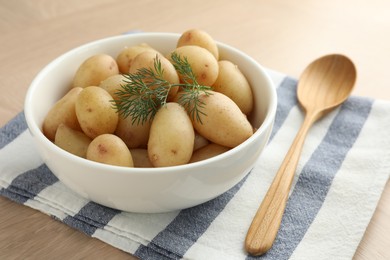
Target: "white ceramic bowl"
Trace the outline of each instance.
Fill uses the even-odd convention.
[[[173,50],[180,35],[168,33],[138,33],[108,38],[89,43],[74,49],[57,58],[45,67],[36,77],[29,88],[25,101],[25,115],[29,129],[34,139],[40,154],[47,165],[56,176],[68,187],[85,198],[109,207],[126,211],[148,213],[169,211],[186,208],[197,205],[212,199],[223,193],[235,185],[247,175],[260,155],[270,136],[276,111],[277,101],[275,89],[269,77],[261,65],[241,51],[224,44],[218,43],[221,59],[227,59],[237,64],[246,76],[252,87],[255,99],[255,105],[254,112],[250,119],[254,127],[258,128],[254,135],[240,145],[225,153],[210,159],[186,165],[161,168],[130,168],[107,165],[90,161],[71,154],[61,149],[55,145],[44,136],[41,129],[44,118],[54,103],[67,92],[71,81],[76,70],[83,60],[94,54],[105,53],[112,55],[114,59],[123,47],[143,43],[147,43],[163,53]]]

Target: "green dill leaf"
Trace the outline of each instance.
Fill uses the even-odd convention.
[[[161,61],[157,55],[154,61],[153,68],[144,68],[138,69],[136,73],[128,74],[124,74],[125,78],[124,83],[121,87],[115,94],[117,98],[113,103],[119,115],[125,118],[131,116],[133,124],[142,124],[149,120],[152,120],[160,107],[164,106],[167,102],[169,92],[172,88],[178,86],[185,91],[180,96],[178,101],[186,110],[192,119],[201,122],[201,115],[207,116],[203,111],[205,105],[198,97],[203,93],[210,94],[211,87],[199,85],[188,61],[186,57],[181,58],[177,53],[173,52],[171,56],[172,63],[175,69],[182,77],[183,83],[173,84],[167,81],[164,77],[164,70],[162,66]]]

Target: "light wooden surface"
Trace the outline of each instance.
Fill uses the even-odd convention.
[[[249,54],[266,67],[297,77],[309,62],[322,55],[332,53],[342,53],[348,56],[355,62],[358,72],[356,87],[352,94],[390,100],[389,70],[390,66],[390,1],[384,0],[330,0],[326,1],[316,0],[307,1],[259,0],[228,1],[218,0],[164,1],[146,0],[142,1],[102,0],[87,1],[75,0],[62,1],[46,0],[20,0],[14,1],[0,0],[0,126],[4,124],[22,110],[25,93],[32,79],[46,64],[59,55],[81,44],[104,37],[115,35],[131,30],[176,32],[180,33],[189,28],[200,28],[206,30],[216,39],[236,47]],[[0,259],[23,259],[29,256],[34,259],[71,258],[90,258],[133,259],[128,254],[87,236],[41,213],[0,197]],[[389,243],[390,239],[390,184],[388,183],[364,237],[353,259],[390,259]]]

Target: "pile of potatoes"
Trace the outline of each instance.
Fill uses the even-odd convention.
[[[247,118],[253,108],[253,97],[251,88],[246,78],[237,66],[228,60],[220,60],[217,44],[209,34],[199,29],[191,29],[183,33],[179,39],[176,47],[171,53],[163,54],[145,43],[135,46],[125,47],[119,51],[116,59],[106,54],[93,55],[84,61],[75,73],[71,88],[48,112],[42,127],[44,135],[58,146],[71,153],[90,160],[107,164],[131,167],[162,167],[180,165],[203,160],[222,153],[242,143],[252,135],[254,130]],[[200,99],[204,104],[200,121],[190,117],[185,109],[177,102],[182,90],[178,87],[172,88],[169,93],[167,103],[158,110],[154,118],[144,123],[133,123],[132,116],[124,117],[120,115],[113,104],[117,98],[117,92],[125,82],[124,74],[135,73],[141,68],[153,68],[154,59],[158,56],[164,70],[164,78],[172,84],[181,83],[183,76],[176,71],[170,60],[173,51],[188,60],[199,84],[213,87],[209,94],[201,94]]]

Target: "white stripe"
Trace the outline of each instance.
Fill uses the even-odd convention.
[[[140,244],[145,245],[145,246],[160,232],[165,229],[168,224],[178,215],[179,211],[154,214],[141,214],[122,212],[116,216],[104,227],[105,231],[98,231],[93,235],[109,243],[113,243],[121,247],[121,249],[131,253],[134,253]]]
[[[243,250],[243,244],[246,232],[253,215],[253,205],[257,205],[259,198],[263,197],[273,177],[273,173],[277,170],[273,166],[279,165],[283,157],[283,153],[280,153],[279,139],[284,135],[276,134],[274,139],[265,149],[251,174],[248,178],[245,183],[217,218],[211,224],[207,230],[185,254],[183,259],[193,259],[198,257],[208,259],[236,259],[245,258],[246,254]],[[292,120],[289,124],[289,118],[295,118],[289,116],[285,123],[286,127],[282,127],[279,132],[286,130],[287,133],[292,131],[289,127],[295,126],[296,130],[299,125],[299,120]],[[278,88],[284,77],[275,73],[271,78]],[[225,241],[222,243],[215,243],[215,241]],[[300,113],[296,109],[295,113]],[[250,197],[246,196],[251,193]],[[220,255],[222,251],[224,255]]]
[[[351,259],[368,224],[377,204],[384,186],[390,175],[390,150],[385,150],[381,147],[390,147],[390,141],[388,133],[390,126],[390,111],[389,106],[383,106],[381,101],[375,102],[370,115],[365,124],[355,144],[348,154],[334,180],[322,207],[314,221],[301,242],[293,254],[291,259]]]
[[[260,202],[264,196],[273,178],[287,151],[286,148],[291,142],[291,134],[295,132],[300,123],[297,119],[299,112],[296,108],[291,111],[284,124],[279,131],[274,137],[271,143],[266,147],[252,172],[248,177],[245,183],[217,218],[213,222],[208,229],[188,251],[185,256],[190,258],[199,255],[209,256],[215,250],[212,246],[224,247],[217,249],[231,256],[226,259],[238,259],[246,257],[246,253],[243,249],[243,245],[248,228]],[[223,240],[225,243],[214,243],[215,239]]]
[[[201,255],[208,256],[215,254],[215,257],[221,258],[220,252],[225,252],[227,256],[223,255],[223,259],[231,259],[244,258],[246,254],[243,249],[243,246],[246,234],[253,217],[277,171],[283,160],[303,120],[303,115],[298,107],[294,107],[290,112],[284,123],[272,141],[264,151],[252,172],[244,184],[224,210],[214,221],[203,235],[188,251],[185,256],[190,258]],[[321,142],[338,111],[334,111],[326,117],[314,124],[307,138],[302,152],[301,159],[297,167],[297,173],[301,171],[306,162],[310,159],[311,154]],[[210,246],[216,246],[214,241],[222,240],[223,238],[224,243],[218,243],[217,247],[223,246],[223,248],[213,248]],[[295,184],[298,177],[296,173],[293,186]]]
[[[31,199],[24,203],[25,206],[28,206],[50,216],[54,216],[62,220],[67,216],[63,211],[59,210],[37,200]]]
[[[83,198],[72,191],[68,188],[61,182],[57,182],[42,190],[33,200],[29,200],[24,204],[34,208],[42,211],[50,215],[55,216],[61,220],[68,216],[73,216],[77,214],[89,201]]]
[[[134,254],[140,245],[138,242],[134,242],[134,240],[127,238],[129,237],[124,237],[110,231],[103,229],[97,229],[93,235],[91,236],[97,238],[102,241],[109,244],[113,245],[117,248],[129,253]]]
[[[0,150],[0,173],[1,171],[0,180],[0,187],[7,188],[14,178],[23,173],[29,170],[36,168],[42,164],[43,162],[38,153],[35,147],[35,144],[28,130],[25,131],[15,138],[12,142],[8,144]]]

